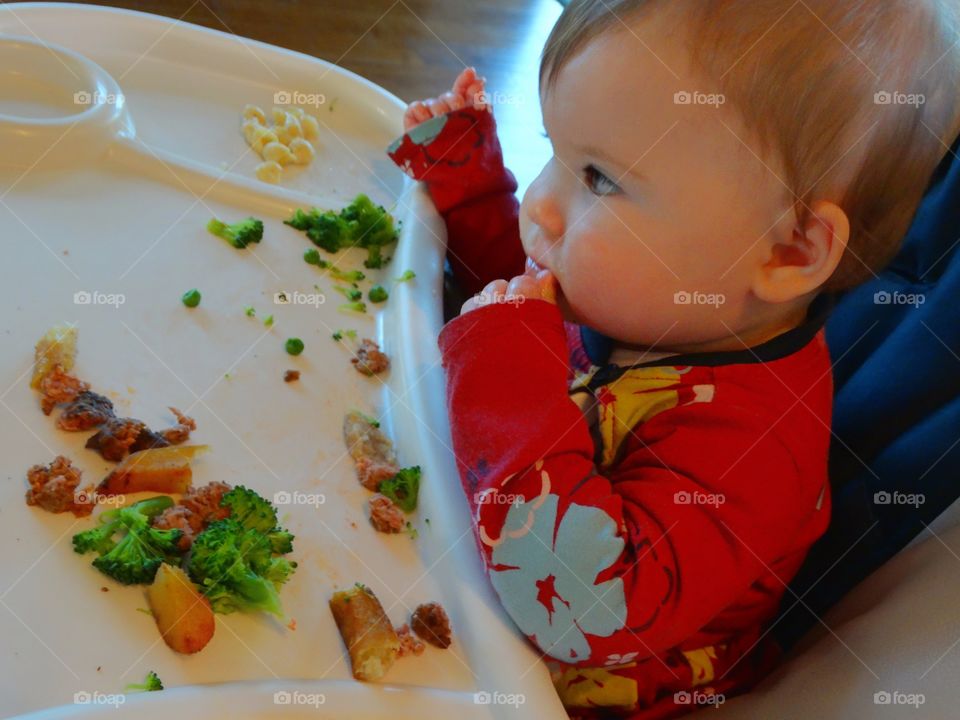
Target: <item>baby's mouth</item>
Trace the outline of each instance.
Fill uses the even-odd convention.
[[[541,266],[534,260],[528,256],[526,262],[525,274],[534,277],[541,271],[545,269]]]

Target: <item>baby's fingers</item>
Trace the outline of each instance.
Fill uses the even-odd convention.
[[[430,109],[421,101],[415,101],[409,105],[404,114],[404,133],[429,119],[432,117]]]
[[[467,92],[470,88],[477,80],[476,70],[472,67],[468,67],[462,71],[453,84],[452,92],[456,95],[463,97],[468,97]]]

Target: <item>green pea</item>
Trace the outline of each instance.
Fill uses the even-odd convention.
[[[195,288],[184,293],[182,297],[182,301],[185,306],[189,308],[195,308],[200,304],[201,298],[201,293]]]
[[[295,356],[301,354],[304,349],[304,344],[302,340],[298,338],[288,338],[285,344],[285,348],[287,353]]]
[[[388,298],[388,293],[385,288],[380,285],[374,285],[369,291],[369,298],[372,303],[380,303],[386,301]]]

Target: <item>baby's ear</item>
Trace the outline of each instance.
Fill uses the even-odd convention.
[[[849,219],[840,207],[830,201],[817,201],[811,205],[805,221],[796,223],[789,237],[777,239],[769,248],[769,256],[757,271],[752,289],[759,299],[772,303],[787,302],[816,291],[829,279],[838,265],[846,249],[850,232]]]

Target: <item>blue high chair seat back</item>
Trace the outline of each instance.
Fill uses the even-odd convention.
[[[838,296],[825,330],[834,365],[835,397],[830,463],[833,509],[830,528],[813,549],[785,596],[774,632],[785,649],[793,645],[832,604],[906,545],[960,495],[960,227],[960,139],[938,168],[899,253],[878,278]]]

